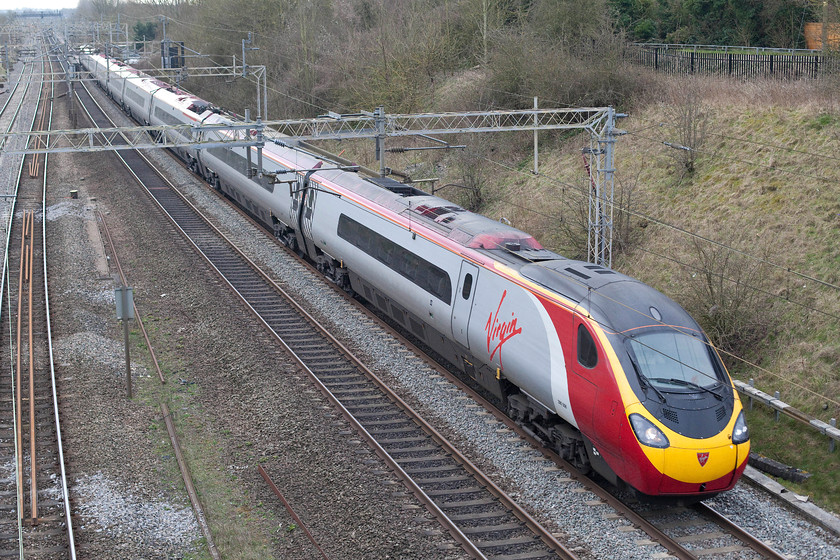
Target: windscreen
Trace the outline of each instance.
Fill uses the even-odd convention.
[[[703,340],[676,330],[648,333],[629,339],[629,343],[635,357],[635,364],[639,369],[639,373],[658,388],[693,385],[705,388],[713,387],[721,382],[718,372],[720,369],[715,367],[712,350]]]

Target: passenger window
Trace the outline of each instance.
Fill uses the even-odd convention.
[[[466,274],[463,285],[462,290],[462,295],[463,299],[468,300],[471,293],[471,289],[473,281],[473,277],[472,274]]]
[[[594,339],[585,326],[582,323],[578,328],[577,353],[578,362],[583,366],[589,369],[594,368],[598,362],[598,357],[597,348]]]

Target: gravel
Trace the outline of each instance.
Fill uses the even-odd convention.
[[[142,498],[134,495],[131,491],[101,472],[73,480],[73,486],[77,499],[75,505],[76,511],[85,520],[77,529],[81,531],[96,531],[116,543],[128,541],[146,550],[153,551],[162,558],[179,557],[196,549],[195,539],[198,528],[192,509],[177,503],[170,503],[164,495],[157,499]],[[118,554],[129,546],[118,544],[114,551]]]
[[[777,550],[785,554],[790,558],[817,559],[840,559],[840,539],[815,526],[780,503],[764,492],[748,484],[741,483],[728,493],[722,494],[707,502],[718,512],[735,521],[742,527],[752,533],[758,535]]]

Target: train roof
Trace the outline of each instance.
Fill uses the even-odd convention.
[[[169,96],[169,102],[199,115],[209,110],[217,111],[211,104],[193,94],[145,73],[116,58],[110,58],[98,53],[83,55],[94,61],[101,66],[108,66],[110,72],[120,79],[127,79],[137,86],[151,93],[156,91],[158,97]]]
[[[666,325],[679,327],[699,332],[700,328],[691,316],[675,302],[660,292],[636,279],[596,264],[567,259],[561,259],[527,264],[520,267],[519,271],[522,276],[572,300],[602,325],[610,327],[616,332],[627,332],[639,327]]]
[[[351,187],[357,193],[401,215],[409,221],[415,221],[465,247],[482,250],[503,249],[514,252],[528,252],[527,260],[556,257],[556,254],[545,251],[533,236],[505,224],[471,212],[450,201],[423,191],[409,184],[401,183],[393,179],[373,177],[352,182]]]
[[[471,248],[518,271],[522,277],[546,288],[576,303],[579,309],[606,327],[617,332],[625,332],[644,326],[672,325],[700,332],[700,328],[687,312],[665,295],[636,279],[599,265],[566,258],[544,248],[530,235],[508,225],[469,211],[451,202],[390,178],[366,178],[336,170],[317,173],[332,179],[340,179],[342,185],[370,200],[443,235],[462,246]]]

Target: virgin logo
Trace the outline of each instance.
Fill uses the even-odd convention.
[[[499,316],[500,310],[506,296],[506,289],[501,298],[495,314],[491,313],[485,326],[485,330],[487,339],[487,349],[490,354],[490,360],[493,360],[496,353],[498,351],[499,366],[503,368],[501,350],[504,343],[522,332],[521,327],[517,327],[517,319],[511,311],[511,320],[507,321],[500,321]]]
[[[705,466],[709,458],[709,452],[698,452],[697,454],[697,458],[699,463],[701,467]]]

